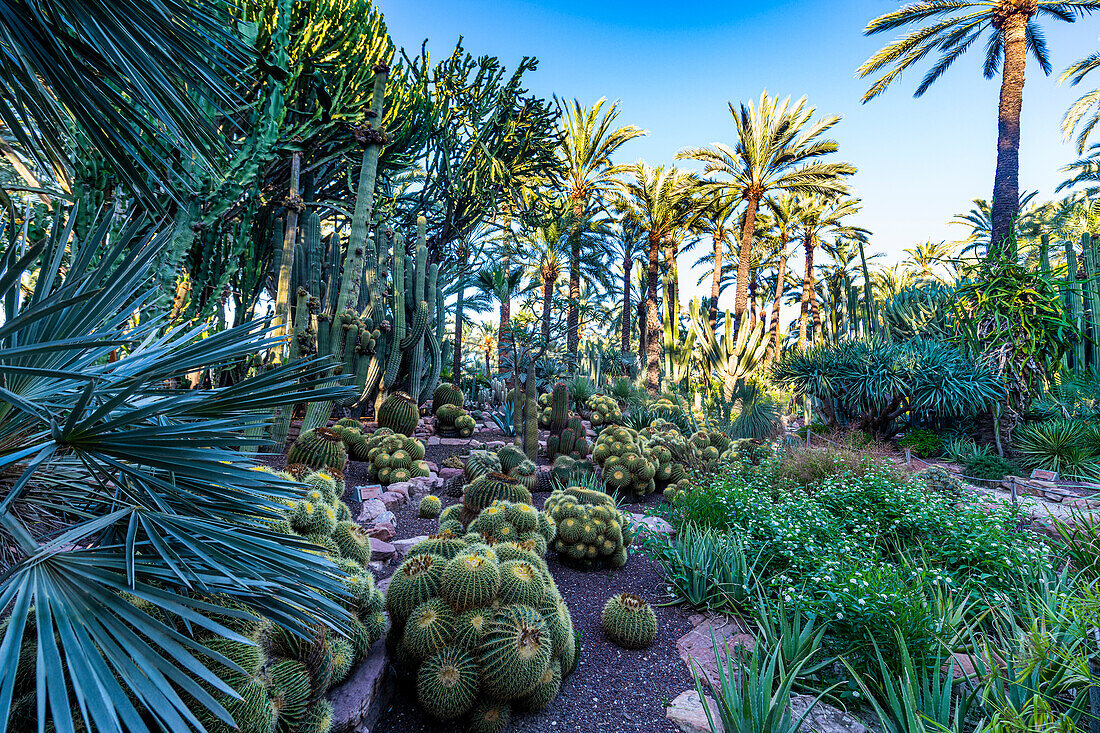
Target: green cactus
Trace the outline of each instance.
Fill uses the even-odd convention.
[[[496,563],[480,555],[472,554],[460,554],[448,562],[443,572],[441,584],[441,596],[455,613],[461,613],[491,604],[500,590],[501,578],[501,570]]]
[[[334,431],[328,428],[318,428],[303,432],[289,449],[287,455],[287,465],[302,465],[314,469],[329,469],[339,472],[343,471],[347,457],[347,452],[339,435]]]
[[[499,500],[531,504],[532,500],[531,493],[517,481],[505,475],[497,473],[490,473],[475,480],[465,486],[463,496],[463,508],[460,514],[460,521],[467,525],[484,509]]]
[[[464,395],[460,388],[454,384],[441,384],[434,391],[432,397],[432,404],[433,414],[437,415],[441,407],[448,405],[463,407],[465,399]]]
[[[442,507],[440,497],[433,495],[427,495],[422,498],[418,508],[418,516],[421,518],[434,519],[439,517]]]
[[[604,566],[618,568],[625,564],[628,558],[627,548],[632,540],[632,536],[621,513],[615,508],[614,500],[608,495],[578,487],[570,487],[566,489],[556,489],[547,500],[545,510],[553,521],[555,533],[551,546],[563,560],[575,563],[585,570]]]
[[[385,608],[395,626],[402,626],[416,607],[439,593],[442,573],[445,562],[441,557],[430,554],[417,554],[408,556],[394,573],[387,590]]]
[[[412,397],[405,392],[393,392],[379,405],[377,413],[377,419],[379,427],[384,427],[404,435],[412,435],[419,422],[419,410]]]
[[[464,474],[467,482],[471,482],[483,476],[493,473],[503,473],[502,463],[498,455],[490,451],[478,450],[470,453],[466,460],[464,468]]]
[[[568,388],[564,383],[559,383],[554,386],[551,398],[551,406],[550,423],[549,428],[552,434],[559,434],[565,429],[567,421],[569,417],[569,393]]]
[[[634,650],[646,648],[653,643],[657,632],[657,620],[653,609],[639,596],[627,593],[622,593],[611,597],[604,606],[601,616],[601,624],[608,638],[617,645],[625,649]]]
[[[472,656],[454,647],[447,647],[422,664],[417,675],[417,697],[425,711],[439,720],[448,720],[462,716],[474,706],[479,689],[479,665]]]
[[[526,454],[516,446],[512,445],[506,445],[497,451],[497,455],[500,463],[500,472],[508,474],[517,466],[528,458]]]

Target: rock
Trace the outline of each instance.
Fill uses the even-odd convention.
[[[715,724],[713,730],[708,720],[707,713],[704,704],[696,690],[689,690],[678,695],[666,709],[666,717],[683,733],[713,733],[724,733],[725,730],[720,718],[717,706],[714,700],[708,696],[705,699],[705,705],[709,709]]]
[[[624,512],[628,521],[635,525],[639,525],[652,533],[663,535],[671,535],[675,533],[674,528],[665,520],[659,517],[645,515],[629,512]]]
[[[360,524],[372,524],[381,516],[388,511],[388,508],[381,498],[373,498],[364,500],[360,514],[357,520]]]
[[[469,446],[471,450],[478,450],[482,449],[484,445],[481,441],[477,440],[469,440]]]
[[[370,538],[371,548],[371,560],[376,561],[383,561],[391,559],[395,556],[396,550],[394,545],[375,538]]]
[[[713,685],[718,683],[718,661],[715,657],[715,643],[724,665],[726,645],[732,651],[736,651],[739,646],[751,651],[755,645],[755,638],[746,632],[734,618],[717,614],[706,614],[705,620],[680,638],[676,644],[679,655],[690,671],[702,673]]]
[[[462,476],[464,473],[462,469],[445,467],[440,469],[438,474],[440,478],[446,480]]]
[[[353,671],[346,681],[330,690],[327,696],[333,710],[333,722],[331,730],[335,733],[370,730],[384,711],[392,694],[393,683],[387,676],[388,657],[384,639],[377,642],[361,665]]]
[[[400,539],[393,542],[393,546],[397,557],[404,557],[410,548],[422,540],[427,539],[427,534],[414,537]]]
[[[397,492],[387,491],[382,494],[381,500],[384,504],[387,511],[394,511],[402,506],[406,503],[407,499],[406,495]]]
[[[427,466],[430,472],[437,473],[439,469],[439,467],[435,462],[431,461],[426,461]]]
[[[437,436],[429,436],[426,441],[426,445],[434,446],[441,444],[441,439]]]
[[[485,443],[485,447],[490,450],[498,450],[508,445],[503,441],[493,441]]]
[[[386,522],[382,522],[374,525],[366,530],[366,535],[370,538],[377,539],[388,543],[392,541],[396,534],[396,528],[393,524]]]
[[[1055,503],[1061,503],[1065,497],[1061,494],[1050,492],[1046,492],[1042,495],[1046,500]]]
[[[869,733],[868,729],[854,717],[843,711],[819,701],[810,711],[802,722],[800,731],[816,733]],[[799,719],[813,703],[815,697],[807,695],[794,695],[791,699],[791,707],[792,722]]]
[[[387,491],[394,492],[404,495],[407,500],[410,493],[412,484],[409,480],[408,482],[398,482],[392,483],[387,487]]]
[[[448,446],[465,446],[470,443],[470,439],[466,438],[444,437],[439,439],[439,445]]]

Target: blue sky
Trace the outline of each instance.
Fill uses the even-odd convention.
[[[758,2],[575,0],[379,0],[394,42],[415,50],[426,37],[435,56],[449,53],[460,34],[471,53],[497,55],[510,69],[524,55],[536,56],[541,64],[529,80],[533,92],[592,102],[601,97],[621,100],[622,120],[646,129],[650,134],[623,147],[623,161],[671,162],[679,149],[718,141],[733,142],[733,127],[727,103],[758,98],[763,89],[780,96],[805,96],[821,112],[844,116],[833,132],[841,156],[859,168],[852,185],[865,206],[855,223],[873,230],[873,247],[891,262],[901,258],[903,249],[918,241],[962,238],[964,229],[946,224],[955,214],[969,209],[972,198],[990,198],[995,152],[998,81],[982,77],[980,48],[963,58],[919,100],[911,96],[925,69],[907,74],[884,95],[864,106],[859,100],[868,83],[856,76],[855,69],[890,37],[863,37],[862,29],[870,19],[901,5],[887,0],[777,0]],[[1045,24],[1055,72],[1048,78],[1029,60],[1022,126],[1021,187],[1048,197],[1063,177],[1059,169],[1074,158],[1073,146],[1061,142],[1060,121],[1065,109],[1085,89],[1056,84],[1062,69],[1100,46],[1099,14],[1071,24]]]

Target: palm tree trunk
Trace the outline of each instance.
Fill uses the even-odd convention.
[[[771,330],[769,352],[769,358],[774,359],[779,354],[779,323],[781,303],[784,287],[788,253],[785,241],[781,250],[771,315]]]
[[[576,368],[579,345],[579,318],[580,274],[580,239],[575,233],[570,239],[570,262],[568,294],[567,329],[567,347],[570,372]]]
[[[550,340],[552,294],[554,282],[545,277],[543,287],[542,329],[542,341],[544,345],[548,345]]]
[[[648,316],[648,312],[646,300],[641,300],[637,306],[637,319],[639,331],[639,354],[643,355],[647,353],[648,339],[647,320]]]
[[[631,273],[633,265],[633,258],[627,258],[624,262],[623,267],[624,271],[623,290],[623,297],[621,329],[621,350],[624,354],[630,352],[631,314]]]
[[[734,332],[740,328],[741,318],[746,306],[748,298],[748,285],[750,261],[755,229],[755,220],[760,197],[756,196],[747,199],[740,246],[736,286]]]
[[[725,232],[721,229],[717,229],[713,234],[714,246],[714,256],[709,314],[711,329],[715,330],[717,326],[718,304],[725,239]]]
[[[991,217],[990,256],[1002,256],[1010,253],[1006,251],[1006,241],[1011,237],[1019,206],[1019,168],[1020,122],[1027,50],[1026,27],[1029,15],[1021,12],[1008,15],[1003,24],[1004,48],[1003,71],[999,102],[997,155]]]
[[[803,238],[803,243],[805,255],[805,269],[802,295],[800,305],[800,312],[798,346],[803,349],[807,342],[807,330],[811,295],[814,287],[813,276],[813,262],[814,248],[813,235],[807,231]]]
[[[658,336],[660,329],[657,300],[658,294],[658,276],[660,248],[660,238],[652,233],[649,240],[649,255],[647,272],[646,327],[647,336],[646,349],[646,388],[648,393],[655,395],[659,389],[659,378],[661,351],[662,347],[661,340]]]
[[[506,298],[501,300],[499,312],[499,322],[497,344],[498,368],[502,370],[507,361],[506,354],[506,350],[509,346],[511,339],[505,336],[510,328],[510,301]]]

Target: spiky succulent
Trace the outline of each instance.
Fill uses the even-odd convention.
[[[419,422],[419,408],[415,400],[405,392],[393,392],[387,396],[379,406],[377,412],[377,422],[380,427],[388,428],[403,435],[412,435]]]
[[[611,597],[604,606],[601,616],[602,627],[610,640],[620,647],[633,650],[645,648],[653,643],[657,632],[657,619],[653,610],[645,600],[635,594],[622,593]]]
[[[418,515],[421,518],[434,519],[440,516],[442,508],[442,503],[439,497],[434,495],[429,494],[422,498],[418,508]]]
[[[554,522],[555,536],[550,546],[563,558],[585,569],[593,569],[601,566],[622,567],[628,559],[628,548],[633,538],[629,526],[620,512],[615,507],[614,499],[603,493],[578,487],[555,490],[545,503],[545,511]]]
[[[322,427],[302,432],[290,447],[287,454],[287,464],[304,466],[309,469],[326,469],[342,473],[347,459],[347,451],[338,433],[331,429]]]
[[[623,414],[618,402],[615,398],[601,394],[593,394],[587,401],[586,406],[590,411],[589,418],[593,426],[622,423]]]

